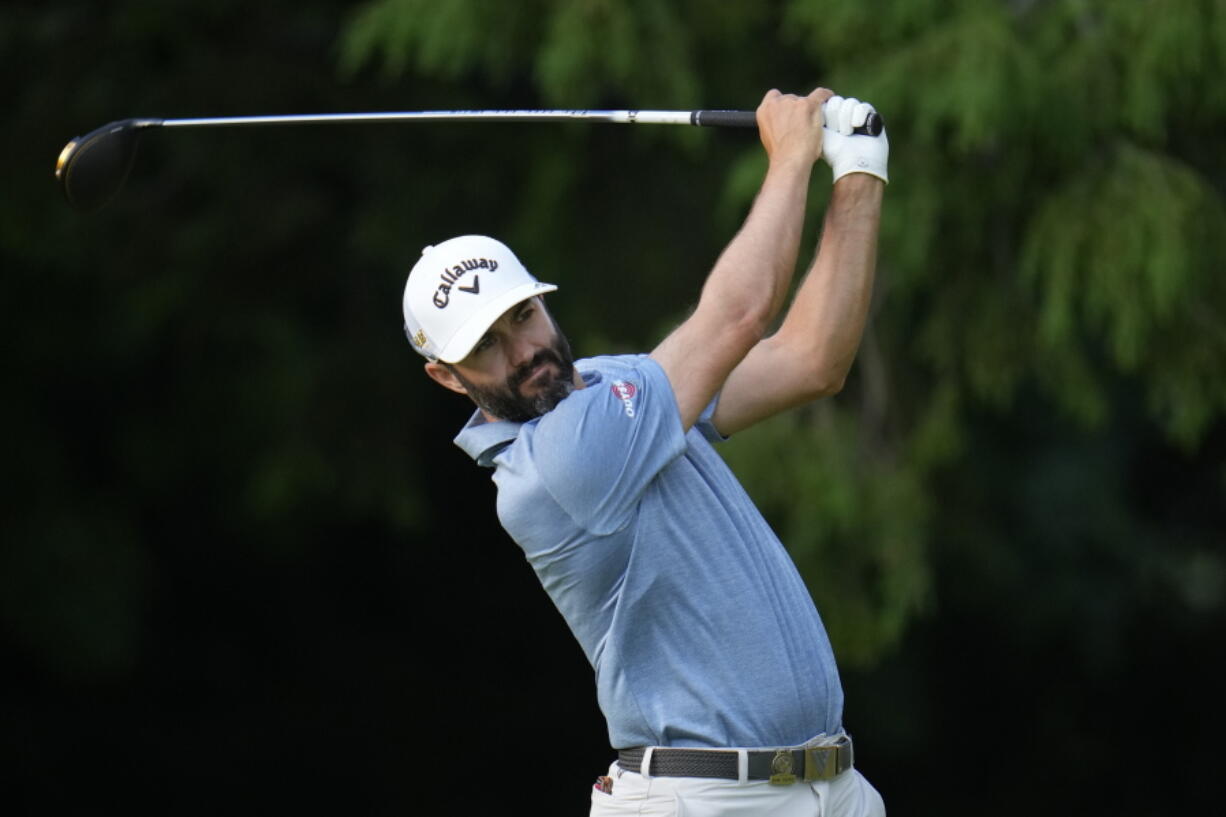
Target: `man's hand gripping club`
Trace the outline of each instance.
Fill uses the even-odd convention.
[[[871,104],[855,99],[833,95],[825,103],[823,109],[825,122],[823,152],[823,157],[832,168],[834,183],[849,173],[865,173],[875,176],[888,183],[887,167],[889,147],[888,138],[884,130],[877,136],[854,134],[854,129],[862,126],[875,111]]]
[[[771,163],[796,160],[811,165],[822,155],[824,118],[822,108],[825,102],[834,96],[830,89],[818,88],[805,97],[785,95],[774,89],[765,95],[756,112],[760,138]]]

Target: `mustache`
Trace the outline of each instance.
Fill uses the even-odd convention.
[[[565,371],[565,366],[559,355],[552,349],[546,348],[538,351],[531,360],[520,367],[508,377],[508,387],[515,391],[531,374],[535,368],[544,363],[552,363],[561,371]]]

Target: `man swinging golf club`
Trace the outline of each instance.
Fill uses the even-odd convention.
[[[786,409],[838,392],[857,352],[870,300],[888,152],[887,137],[855,134],[874,109],[819,88],[805,97],[769,91],[755,113],[769,166],[750,213],[705,280],[695,311],[649,354],[572,359],[571,350],[541,297],[556,287],[536,281],[505,245],[484,236],[462,236],[426,248],[408,277],[403,303],[407,334],[433,380],[472,399],[478,407],[455,441],[482,466],[494,468],[499,520],[521,548],[595,669],[598,698],[618,758],[591,790],[592,815],[758,815],[856,817],[885,814],[880,796],[853,766],[853,745],[842,724],[843,695],[832,649],[817,610],[788,554],[711,444]],[[798,254],[812,167],[820,156],[833,167],[834,184],[817,254],[775,334],[765,335],[784,303]]]

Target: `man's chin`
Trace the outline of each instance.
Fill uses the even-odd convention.
[[[572,392],[574,388],[573,383],[556,375],[547,379],[542,383],[531,388],[521,387],[521,393],[525,399],[531,403],[538,416],[552,410],[559,403]]]

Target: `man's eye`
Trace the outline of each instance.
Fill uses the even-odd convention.
[[[528,307],[520,311],[516,316],[516,320],[521,323],[525,321],[533,314],[534,310],[532,307]]]
[[[486,335],[478,342],[474,348],[476,352],[482,351],[492,346],[494,339],[492,335]]]

